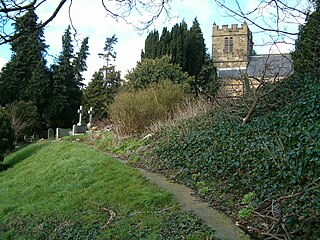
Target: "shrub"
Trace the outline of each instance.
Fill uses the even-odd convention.
[[[22,140],[23,135],[26,134],[31,134],[37,127],[37,123],[39,123],[39,118],[37,109],[36,105],[32,102],[30,101],[26,102],[22,101],[18,101],[7,105],[6,107],[11,119],[11,124],[14,131],[15,143],[20,140]]]
[[[117,95],[114,102],[110,107],[110,111],[111,121],[115,130],[121,135],[129,135],[133,133],[140,133],[153,123],[158,121],[167,119],[171,117],[178,103],[182,102],[186,96],[186,92],[188,88],[186,84],[176,84],[168,80],[166,80],[159,83],[155,83],[144,89],[133,92],[124,92]]]
[[[135,90],[144,88],[153,83],[158,83],[164,79],[168,79],[176,83],[194,83],[194,78],[190,77],[187,73],[183,72],[181,68],[177,65],[170,63],[170,56],[162,56],[161,58],[153,59],[145,59],[141,62],[138,62],[137,66],[133,69],[125,76],[128,81],[124,86],[129,90]]]
[[[13,130],[11,126],[10,119],[8,114],[5,110],[4,108],[0,107],[0,164],[3,160],[3,155],[6,151],[11,149],[13,146]]]

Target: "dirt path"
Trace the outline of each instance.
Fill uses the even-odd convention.
[[[194,196],[190,195],[192,191],[191,189],[181,184],[176,183],[168,181],[165,177],[159,174],[149,172],[143,169],[138,169],[150,182],[155,184],[164,189],[172,193],[177,200],[181,205],[181,209],[186,211],[190,211],[194,212],[197,216],[204,220],[208,226],[215,229],[215,236],[223,240],[248,240],[251,238],[244,233],[241,229],[237,227],[232,223],[230,218],[223,214],[209,207],[206,203],[199,200]]]
[[[150,172],[144,169],[136,168],[138,170],[143,174],[146,179],[171,193],[180,204],[182,210],[186,211],[190,211],[206,222],[207,225],[215,230],[215,237],[216,237],[222,240],[248,240],[251,238],[244,233],[241,229],[234,225],[231,220],[228,216],[213,209],[209,207],[207,203],[201,201],[194,196],[190,194],[192,190],[184,185],[177,183],[169,181],[163,176],[159,174]],[[114,157],[126,165],[127,161],[120,157],[114,156]]]

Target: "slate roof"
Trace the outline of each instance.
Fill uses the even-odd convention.
[[[268,54],[264,55],[257,55],[249,57],[249,63],[246,69],[218,69],[218,74],[219,78],[240,78],[245,72],[249,77],[253,77],[262,78],[260,77],[272,78],[276,76],[279,77],[285,77],[293,73],[293,69],[292,62],[290,54]]]

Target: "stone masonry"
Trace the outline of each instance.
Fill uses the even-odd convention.
[[[244,23],[239,28],[238,24],[232,24],[230,28],[228,25],[222,25],[222,29],[214,23],[213,25],[212,38],[212,52],[213,60],[215,65],[218,69],[231,68],[239,69],[247,67],[249,58],[252,54],[253,46],[252,33],[248,27],[248,26],[245,20]]]

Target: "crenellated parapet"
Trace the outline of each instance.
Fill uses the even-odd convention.
[[[217,24],[213,24],[212,33],[212,54],[214,63],[217,68],[247,68],[249,56],[252,54],[253,46],[252,33],[249,28],[246,22],[245,22],[239,26],[238,24],[233,24],[229,27],[228,25],[222,25],[220,28]]]

